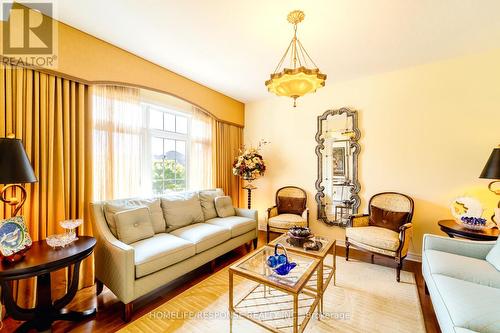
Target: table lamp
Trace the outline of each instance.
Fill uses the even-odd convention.
[[[500,183],[500,144],[498,147],[494,148],[479,178],[489,179],[494,180],[489,184],[488,188],[490,191],[500,196],[500,189],[494,189],[493,187],[495,183]],[[499,211],[500,205],[500,200],[498,206],[499,207],[495,210],[496,214],[492,216],[492,220],[498,225],[500,225],[500,221],[496,221],[495,218]]]
[[[6,185],[0,192],[0,200],[9,205],[14,209],[13,216],[16,216],[19,211],[22,207],[26,199],[26,189],[20,184],[27,183],[31,183],[38,182],[23,146],[21,140],[14,138],[12,134],[6,138],[0,138],[0,184]],[[14,194],[15,193],[20,192],[19,197],[16,193],[12,196],[8,197],[7,193],[10,188]]]

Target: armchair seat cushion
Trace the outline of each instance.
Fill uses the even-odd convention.
[[[213,218],[206,221],[206,223],[218,226],[223,228],[229,230],[231,234],[231,239],[237,236],[242,235],[248,232],[257,228],[257,221],[250,218],[243,217],[237,216],[229,216],[231,217],[219,218]]]
[[[288,229],[294,226],[307,226],[307,220],[301,216],[300,215],[292,214],[279,214],[279,215],[269,218],[268,223],[268,224],[271,228]]]
[[[431,250],[426,250],[424,259],[428,261],[428,265],[431,274],[439,274],[462,280],[500,289],[500,274],[494,267],[484,260],[459,255],[441,251]]]
[[[172,235],[179,237],[195,245],[196,253],[200,253],[222,243],[227,240],[231,239],[231,231],[227,229],[213,224],[203,223],[197,223],[174,230],[171,234]]]
[[[388,229],[379,227],[371,226],[363,227],[346,228],[346,235],[349,239],[349,241],[353,240],[355,242],[359,244],[365,244],[371,247],[391,251],[393,252],[397,250],[400,244],[399,237],[399,233]]]
[[[150,238],[149,238],[130,244],[134,248],[135,260],[135,274],[136,278],[140,278],[177,263],[190,257],[195,255],[196,252],[194,244],[183,239],[167,233],[159,233]]]

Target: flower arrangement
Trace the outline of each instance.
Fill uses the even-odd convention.
[[[243,151],[234,161],[232,167],[233,175],[237,175],[245,180],[251,181],[257,179],[258,177],[263,176],[266,170],[265,162],[262,156],[259,152],[259,149],[253,148],[248,148]]]

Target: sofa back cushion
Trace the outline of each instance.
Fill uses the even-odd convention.
[[[152,199],[146,199],[138,198],[134,199],[116,200],[105,203],[103,208],[106,221],[110,230],[115,237],[118,237],[115,218],[115,214],[121,211],[139,207],[146,207],[150,209],[151,219],[153,225],[153,229],[155,233],[165,232],[166,228],[166,224],[160,202],[160,199],[150,198]]]
[[[175,193],[169,194],[161,198],[161,205],[167,226],[167,232],[186,226],[193,223],[200,223],[204,221],[204,218],[199,198],[197,192],[186,192],[182,193]]]
[[[223,196],[224,194],[223,190],[219,188],[215,189],[205,190],[199,191],[199,197],[205,221],[217,217],[217,212],[215,206],[215,198],[219,196]]]
[[[496,270],[500,271],[500,238],[499,238],[494,246],[490,251],[486,257],[486,260],[492,265],[496,268]]]
[[[380,227],[392,230],[399,233],[399,227],[406,223],[408,219],[410,212],[395,212],[383,209],[372,205],[370,210],[369,225],[374,226]]]
[[[140,240],[152,237],[155,233],[153,227],[150,211],[147,207],[139,207],[117,212],[114,217],[116,224],[116,228],[118,236],[118,239],[127,244],[130,244]]]
[[[217,213],[218,216],[224,218],[224,217],[235,216],[236,214],[235,210],[233,206],[231,197],[227,196],[220,196],[215,198],[215,205]]]

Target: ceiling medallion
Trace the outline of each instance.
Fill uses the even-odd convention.
[[[273,93],[279,96],[286,96],[294,99],[294,107],[296,107],[296,99],[306,94],[311,93],[324,86],[327,75],[321,73],[318,67],[311,58],[297,37],[297,25],[304,20],[305,14],[301,10],[296,10],[288,13],[287,20],[294,26],[294,35],[284,54],[270,78],[265,84],[269,92]],[[289,57],[290,59],[290,68],[283,67],[283,62]],[[310,65],[314,67],[309,68]]]

